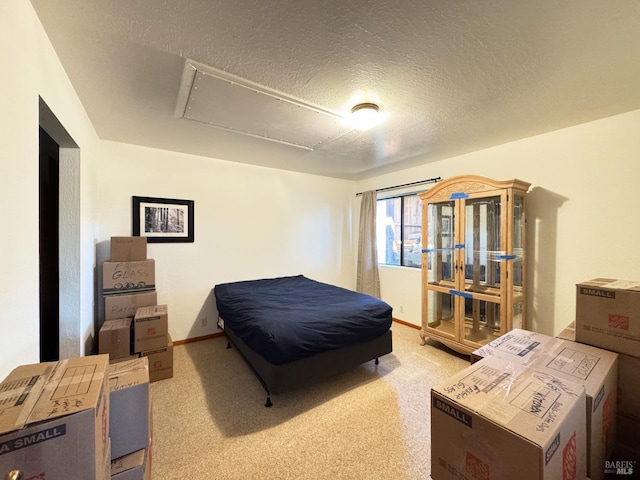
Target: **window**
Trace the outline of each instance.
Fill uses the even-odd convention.
[[[378,263],[392,265],[415,267],[421,268],[421,237],[422,205],[418,196],[414,194],[377,200],[376,212],[377,232]]]

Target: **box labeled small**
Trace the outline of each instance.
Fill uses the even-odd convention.
[[[612,455],[615,444],[616,432],[616,409],[618,390],[619,357],[617,353],[596,347],[521,329],[514,329],[472,353],[472,358],[494,357],[518,364],[531,369],[537,369],[576,383],[585,387],[587,438],[587,449],[589,461],[587,472],[591,480],[604,480],[603,462]]]
[[[478,361],[431,390],[431,476],[432,480],[489,479],[547,480],[586,478],[586,406],[584,390],[582,386],[542,371],[511,363],[496,357],[487,357]]]
[[[577,284],[576,311],[576,341],[632,356],[640,357],[640,281],[630,281],[601,278]]]
[[[52,362],[21,366],[13,370],[0,385],[2,401],[0,405],[0,473],[19,469],[26,478],[108,480],[109,422],[109,398],[107,388],[108,355],[95,355]]]

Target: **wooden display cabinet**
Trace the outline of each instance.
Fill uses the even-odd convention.
[[[423,244],[422,255],[422,325],[420,335],[425,345],[427,337],[438,341],[461,353],[467,354],[514,328],[526,328],[525,215],[525,198],[530,184],[520,180],[496,181],[482,176],[458,176],[441,182],[421,195]]]

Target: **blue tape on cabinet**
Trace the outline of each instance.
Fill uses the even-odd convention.
[[[450,294],[460,296],[466,298],[472,299],[473,297],[473,295],[469,293],[455,290],[453,290],[453,289],[449,291]]]
[[[450,200],[463,199],[465,199],[469,197],[469,195],[463,192],[453,192],[450,196]]]

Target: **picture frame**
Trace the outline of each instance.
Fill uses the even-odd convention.
[[[145,236],[148,243],[194,243],[194,201],[164,198],[132,196],[132,236]]]

